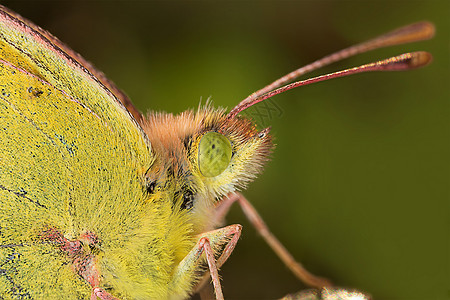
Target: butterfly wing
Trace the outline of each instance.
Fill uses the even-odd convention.
[[[59,231],[68,241],[79,239],[81,233],[93,232],[101,238],[101,249],[114,249],[123,248],[124,238],[130,229],[138,227],[140,210],[143,206],[143,175],[152,162],[150,145],[138,124],[103,83],[80,64],[80,60],[73,57],[73,53],[60,48],[38,30],[28,25],[4,9],[0,9],[0,253],[0,295],[10,298],[52,298],[77,299],[88,297],[92,289],[73,269],[73,262],[56,239],[43,238],[43,233],[46,229]]]
[[[0,57],[8,57],[8,61],[34,74],[80,100],[87,105],[95,101],[94,106],[98,106],[99,101],[86,96],[92,96],[93,92],[104,94],[107,105],[119,106],[121,111],[127,112],[122,105],[125,105],[137,120],[141,120],[141,115],[131,102],[127,96],[99,71],[83,58],[46,31],[4,7],[0,5],[1,32]],[[95,108],[94,112],[99,113]],[[85,85],[80,85],[81,81]]]

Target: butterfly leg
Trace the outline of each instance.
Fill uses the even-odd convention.
[[[221,201],[216,208],[215,220],[217,224],[222,221],[234,202],[238,202],[246,216],[259,233],[273,250],[280,258],[284,263],[301,281],[310,286],[318,288],[332,286],[331,282],[327,279],[316,276],[312,274],[308,271],[298,262],[294,258],[275,236],[271,233],[268,227],[256,210],[246,198],[241,193],[232,193]]]
[[[183,278],[188,274],[191,274],[197,270],[202,254],[205,253],[206,261],[207,261],[217,300],[224,300],[218,273],[218,269],[229,257],[236,245],[241,233],[242,227],[241,225],[236,224],[217,229],[218,230],[209,231],[201,234],[197,243],[184,259],[179,264],[175,272],[172,284],[173,287],[177,287],[180,282],[183,282]],[[216,259],[217,254],[221,255]]]

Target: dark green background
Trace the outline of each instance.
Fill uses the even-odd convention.
[[[281,116],[273,116],[262,125],[271,126],[276,139],[277,147],[265,171],[245,193],[288,249],[313,272],[329,277],[338,285],[359,288],[385,300],[450,299],[449,238],[449,200],[450,166],[449,162],[450,40],[450,1],[353,1],[174,2],[114,1],[80,2],[4,2],[8,6],[47,29],[91,61],[127,92],[141,110],[163,110],[176,113],[198,105],[200,98],[212,97],[216,105],[231,107],[244,97],[287,72],[332,52],[403,25],[420,20],[428,20],[436,23],[437,33],[433,40],[364,54],[324,69],[329,72],[412,50],[428,50],[435,56],[430,67],[410,72],[365,74],[298,89],[272,99],[284,110]],[[221,270],[226,299],[273,299],[304,288],[278,260],[247,222],[237,206],[227,220],[245,225],[243,235],[234,254]]]

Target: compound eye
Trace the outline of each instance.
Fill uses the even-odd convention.
[[[209,132],[204,134],[200,141],[198,155],[199,169],[203,176],[208,177],[214,177],[220,175],[228,166],[230,162],[232,153],[231,142],[224,136],[216,132]]]

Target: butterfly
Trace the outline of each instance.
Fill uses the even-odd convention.
[[[273,147],[269,128],[259,130],[251,119],[240,116],[242,111],[277,94],[299,86],[362,72],[416,68],[428,64],[432,56],[425,52],[409,53],[374,63],[306,80],[290,83],[296,78],[312,70],[354,54],[385,46],[428,38],[433,35],[433,25],[424,22],[411,25],[365,43],[346,49],[293,72],[249,96],[229,112],[221,108],[214,108],[208,103],[195,111],[189,110],[178,115],[156,112],[144,115],[135,108],[127,96],[89,63],[50,34],[6,8],[0,8],[0,140],[0,261],[1,267],[0,294],[10,298],[125,299],[152,299],[185,298],[201,288],[211,275],[217,299],[223,299],[218,269],[228,258],[236,245],[242,230],[239,224],[218,227],[232,203],[238,202],[268,243],[295,274],[309,285],[319,287],[330,285],[329,281],[311,274],[302,267],[270,232],[251,204],[237,191],[245,188],[261,171]]]

